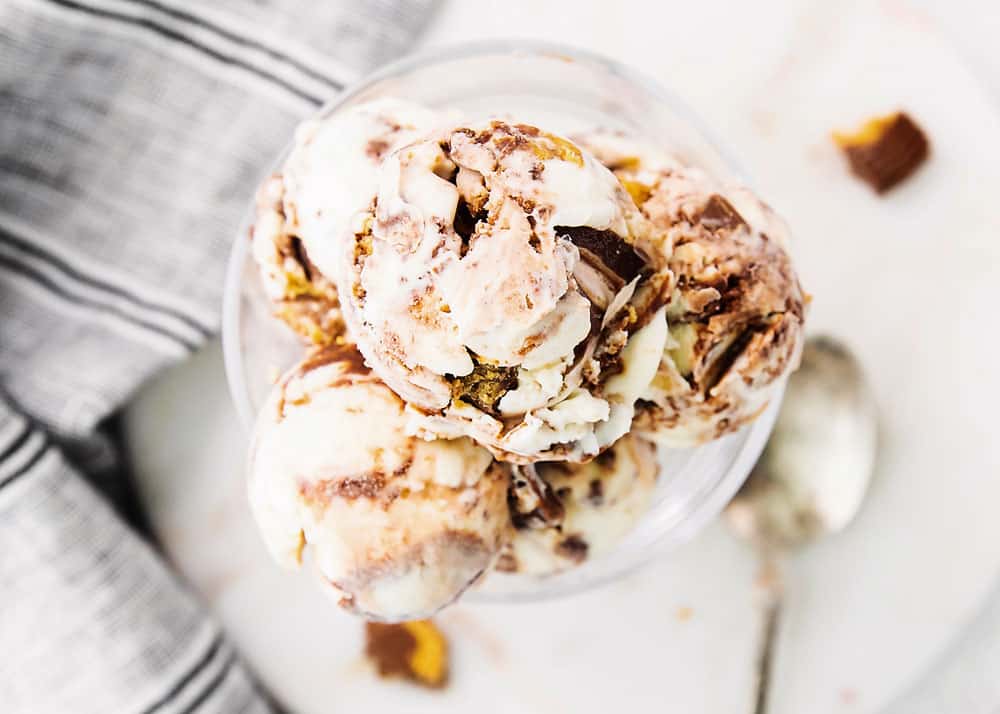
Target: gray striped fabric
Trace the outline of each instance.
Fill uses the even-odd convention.
[[[123,524],[82,472],[113,471],[115,455],[97,429],[149,375],[195,350],[218,327],[224,265],[231,239],[256,182],[298,121],[359,73],[401,52],[430,16],[436,0],[347,0],[318,3],[308,0],[4,0],[0,5],[0,712],[85,714],[268,711],[268,707],[220,632],[147,545]]]

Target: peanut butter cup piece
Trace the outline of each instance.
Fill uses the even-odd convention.
[[[372,622],[366,623],[366,635],[365,654],[373,662],[382,677],[401,678],[429,688],[442,688],[448,681],[448,643],[441,631],[429,620],[418,620],[394,624]]]
[[[906,179],[925,161],[929,153],[929,142],[925,134],[906,113],[898,112],[890,115],[871,119],[854,133],[835,132],[833,138],[845,155],[854,174],[867,183],[879,194],[886,192]]]

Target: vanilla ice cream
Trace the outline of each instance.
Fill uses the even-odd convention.
[[[560,513],[550,521],[539,519],[536,510],[514,512],[514,523],[517,528],[511,541],[505,548],[497,567],[503,571],[534,575],[547,575],[560,572],[611,552],[631,530],[648,509],[656,483],[658,472],[654,445],[642,439],[628,434],[588,464],[549,462],[526,466],[542,479],[557,501]],[[515,484],[521,476],[515,471]]]
[[[384,159],[372,211],[356,217],[352,240],[344,242],[337,279],[348,329],[373,369],[411,406],[411,429],[425,437],[469,435],[506,460],[524,462],[548,459],[582,460],[598,453],[628,430],[636,400],[654,376],[667,336],[664,305],[671,287],[660,236],[642,216],[615,175],[570,141],[531,126],[495,121],[457,126],[399,149]]]
[[[258,190],[255,208],[255,220],[251,234],[251,254],[257,265],[264,289],[274,308],[274,314],[297,333],[306,344],[320,346],[332,344],[345,333],[336,287],[313,266],[306,255],[301,243],[287,217],[284,204],[285,188],[280,174],[268,178]]]
[[[363,365],[352,347],[337,347],[315,355],[291,370],[280,380],[258,419],[250,460],[249,487],[252,509],[268,547],[279,562],[292,568],[301,564],[303,548],[308,548],[319,574],[345,608],[373,619],[396,620],[426,617],[452,601],[491,566],[509,530],[506,468],[493,462],[491,455],[468,439],[427,441],[404,435],[404,403]]]
[[[802,345],[805,300],[786,249],[789,232],[784,222],[747,188],[723,183],[697,168],[685,167],[667,155],[658,155],[621,139],[598,136],[580,138],[615,172],[649,222],[666,235],[670,253],[664,257],[676,281],[666,312],[670,335],[657,375],[643,395],[634,427],[647,437],[672,446],[688,446],[715,439],[748,423],[764,410],[782,380],[797,364]]]

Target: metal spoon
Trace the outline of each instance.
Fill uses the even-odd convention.
[[[877,414],[872,394],[858,362],[844,345],[828,337],[808,339],[803,351],[801,367],[789,379],[782,407],[768,445],[746,482],[725,513],[732,530],[755,546],[762,563],[760,580],[764,603],[764,632],[758,660],[758,679],[754,713],[762,714],[766,711],[776,630],[783,595],[782,562],[790,552],[821,537],[842,530],[858,512],[874,470],[877,436]]]

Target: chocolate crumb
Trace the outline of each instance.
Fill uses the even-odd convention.
[[[556,549],[557,554],[576,563],[581,563],[586,559],[589,548],[588,544],[578,534],[572,534],[557,544]]]
[[[566,513],[562,502],[550,485],[539,473],[535,465],[514,466],[513,471],[516,475],[508,491],[508,502],[513,526],[517,529],[533,529],[555,527],[561,523]],[[543,462],[542,466],[551,466]]]
[[[299,484],[298,488],[300,495],[305,502],[327,505],[337,498],[351,500],[376,498],[386,486],[386,480],[384,475],[379,473],[370,473],[356,476],[338,479],[324,479],[310,482],[303,479]]]
[[[596,464],[605,469],[609,470],[613,468],[616,460],[616,451],[612,448],[608,448],[597,456],[594,460]]]
[[[369,141],[366,147],[365,152],[366,156],[377,162],[381,160],[390,147],[390,143],[384,139],[377,138]]]
[[[461,238],[463,243],[461,254],[465,256],[472,237],[475,233],[476,226],[479,221],[487,219],[486,212],[483,211],[478,214],[473,214],[468,204],[463,200],[459,200],[456,210],[453,223],[456,234]]]
[[[500,554],[494,566],[494,570],[500,572],[513,573],[518,571],[518,562],[514,554],[508,551],[505,551]]]
[[[592,479],[589,484],[587,499],[593,506],[599,506],[603,504],[604,496],[603,482],[599,479]]]

